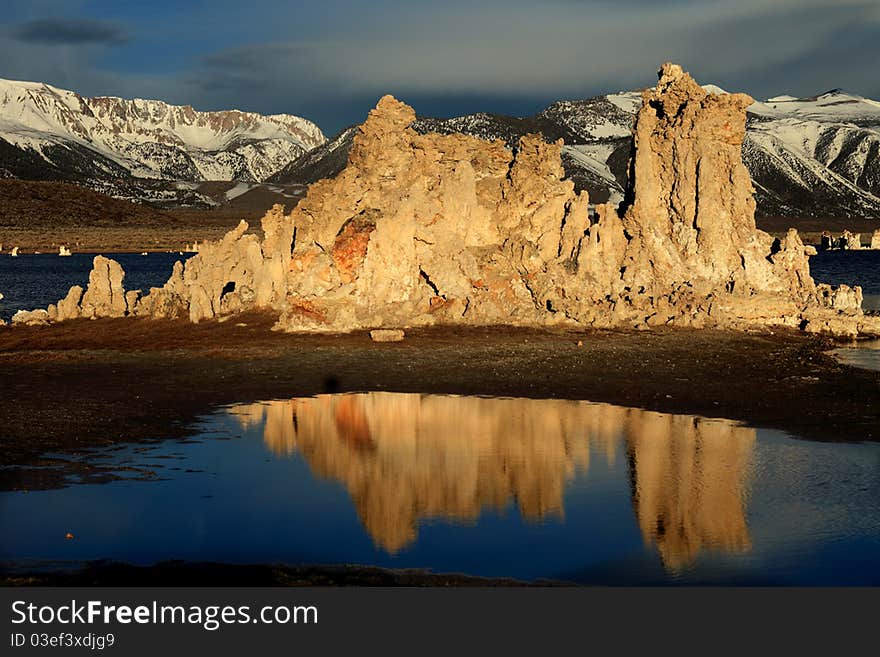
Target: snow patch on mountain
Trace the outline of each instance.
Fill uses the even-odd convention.
[[[254,185],[247,183],[240,182],[230,189],[225,192],[225,197],[228,202],[244,194],[253,189]]]
[[[607,100],[623,111],[629,114],[635,115],[641,105],[642,99],[642,91],[631,91],[629,92],[622,92],[606,96]]]

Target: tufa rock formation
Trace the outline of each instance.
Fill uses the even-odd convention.
[[[100,256],[96,256],[93,262],[93,269],[90,274],[88,286],[79,302],[80,316],[88,318],[113,317],[120,317],[125,315],[128,310],[126,295],[123,285],[124,272],[119,262]],[[65,301],[71,302],[71,293],[77,288],[73,288]]]
[[[601,205],[590,215],[586,194],[575,195],[572,182],[563,179],[559,143],[549,145],[536,136],[523,137],[514,155],[496,143],[460,135],[417,134],[409,127],[415,117],[412,109],[388,96],[382,99],[356,136],[347,167],[337,178],[318,182],[291,215],[296,231],[287,304],[278,325],[287,330],[333,330],[440,323],[501,324],[539,324],[573,323],[607,326],[679,325],[740,327],[778,324],[853,335],[880,327],[862,318],[860,307],[842,304],[855,297],[844,287],[832,306],[811,280],[804,246],[794,229],[780,241],[755,228],[753,188],[740,156],[749,96],[709,94],[678,66],[666,64],[655,89],[646,91],[634,128],[635,152],[629,202],[621,216],[613,206]]]
[[[20,310],[13,315],[11,322],[13,326],[17,325],[40,326],[49,324],[49,314],[46,310],[40,309],[30,311]]]
[[[638,327],[665,325],[739,328],[782,325],[842,335],[880,334],[880,319],[863,316],[858,288],[815,286],[804,245],[794,229],[780,240],[756,229],[754,191],[740,155],[749,96],[708,93],[677,65],[665,64],[655,89],[647,90],[635,122],[632,176],[625,206],[599,205],[591,212],[588,196],[564,178],[560,155],[562,142],[546,143],[537,135],[524,136],[513,154],[502,144],[459,134],[416,134],[413,109],[389,96],[383,97],[356,134],[346,168],[335,178],[318,181],[288,217],[277,205],[263,220],[264,240],[247,233],[244,222],[219,242],[200,244],[198,256],[176,266],[170,280],[141,299],[135,292],[124,298],[128,314],[155,317],[188,316],[193,322],[260,306],[279,312],[278,330],[332,332],[438,324],[584,325]]]
[[[844,250],[861,250],[861,234],[857,233],[855,234],[848,230],[845,230],[837,241],[837,248]]]
[[[113,317],[121,317],[131,314],[132,308],[129,302],[131,293],[126,293],[123,286],[124,271],[118,262],[99,255],[94,258],[88,285],[85,291],[79,286],[73,286],[65,297],[56,304],[52,304],[46,310],[20,311],[13,317],[13,324],[42,324],[79,318],[87,318],[91,319]]]
[[[852,233],[850,230],[844,230],[840,236],[835,238],[829,231],[822,231],[820,248],[823,250],[862,250],[861,233]]]
[[[187,317],[194,322],[257,307],[278,307],[286,296],[286,281],[289,265],[293,227],[283,213],[281,206],[275,206],[262,220],[264,237],[261,241],[256,235],[245,234],[249,225],[243,221],[221,240],[202,244],[198,255],[185,262],[176,262],[171,276],[162,288],[153,288],[143,297],[140,290],[125,291],[123,285],[124,271],[116,261],[100,256],[95,257],[87,289],[76,286],[72,287],[65,298],[43,310],[17,313],[13,323],[44,323],[71,319],[134,316],[161,318]]]
[[[152,288],[148,295],[138,300],[134,311],[135,315],[169,318],[184,316],[195,322],[256,307],[276,308],[281,306],[287,294],[287,271],[289,266],[294,226],[284,214],[281,206],[276,205],[262,218],[263,240],[254,234],[245,234],[249,227],[244,220],[218,242],[205,242],[198,246],[198,254],[184,263],[176,263],[171,277],[162,288]]]

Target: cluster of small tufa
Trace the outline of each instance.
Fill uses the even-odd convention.
[[[805,245],[793,228],[780,240],[756,228],[754,190],[741,156],[749,96],[708,93],[677,65],[665,64],[655,89],[645,91],[634,125],[634,157],[626,204],[620,208],[604,203],[591,208],[588,196],[563,177],[560,141],[548,144],[538,135],[526,135],[512,154],[501,141],[490,142],[460,134],[418,134],[412,127],[415,110],[389,96],[383,97],[356,134],[346,167],[337,177],[316,182],[289,216],[277,205],[263,219],[263,239],[248,233],[244,221],[220,241],[203,243],[190,261],[176,264],[168,283],[145,294],[122,291],[121,269],[98,257],[86,292],[73,288],[67,298],[31,321],[107,316],[187,317],[194,322],[259,307],[279,313],[278,330],[333,332],[443,324],[548,326],[560,324],[643,328],[664,325],[735,328],[783,326],[847,336],[880,333],[880,319],[863,315],[860,288],[817,286],[811,277]]]
[[[20,311],[13,317],[13,324],[35,325],[80,318],[92,319],[114,317],[188,318],[195,322],[252,308],[277,306],[286,294],[285,283],[293,230],[281,206],[275,206],[262,220],[264,239],[252,234],[247,234],[248,224],[242,221],[239,226],[217,242],[206,242],[199,246],[199,254],[185,262],[176,261],[170,278],[163,287],[153,288],[144,296],[140,290],[124,291],[124,271],[118,262],[102,256],[95,256],[87,290],[73,286],[64,299],[44,310]]]
[[[853,233],[848,230],[844,230],[840,236],[835,237],[828,231],[823,231],[819,248],[822,250],[862,250],[862,241],[860,233]],[[871,248],[880,248],[880,228],[873,235]]]
[[[129,297],[123,287],[124,272],[119,262],[97,255],[93,262],[93,268],[90,273],[88,286],[85,292],[80,285],[71,287],[65,298],[43,310],[19,311],[12,318],[12,324],[37,325],[83,317],[90,318],[123,317],[129,313]]]

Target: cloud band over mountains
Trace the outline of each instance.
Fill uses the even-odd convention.
[[[92,95],[150,96],[207,109],[234,107],[263,112],[290,112],[316,119],[328,133],[361,119],[377,97],[387,91],[416,102],[425,113],[464,113],[483,109],[514,114],[537,110],[546,101],[651,85],[656,65],[665,60],[680,61],[700,80],[763,97],[777,94],[810,95],[838,86],[866,96],[880,96],[880,81],[867,63],[880,60],[880,3],[875,0],[723,0],[655,2],[644,0],[554,0],[538,3],[515,0],[425,2],[330,0],[320,3],[215,0],[210,5],[160,0],[145,5],[107,1],[12,0],[0,32],[0,45],[8,55],[0,66],[0,77],[46,81]]]

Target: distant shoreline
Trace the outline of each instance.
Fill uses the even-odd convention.
[[[236,215],[218,215],[215,219],[208,213],[193,213],[193,217],[181,216],[179,225],[169,228],[157,228],[148,226],[106,227],[84,227],[72,230],[43,228],[31,230],[23,227],[0,226],[0,256],[8,255],[13,247],[18,247],[20,254],[32,254],[37,251],[43,254],[57,254],[60,246],[66,246],[76,253],[153,253],[186,251],[186,246],[210,240],[219,240],[242,219],[252,225],[249,232],[260,234],[258,218],[250,214]],[[757,219],[757,227],[776,237],[783,237],[790,227],[797,228],[804,243],[818,248],[824,229],[838,235],[845,229],[862,235],[862,248],[868,248],[873,230],[880,227],[880,221],[869,220],[828,222],[826,228],[819,229],[799,227],[800,219],[776,219],[770,220]]]
[[[19,250],[18,256],[33,255],[67,257],[79,255],[83,256],[91,256],[111,254],[118,254],[137,255],[145,253],[150,254],[173,254],[194,255],[199,251],[167,249],[160,249],[112,248],[104,249],[96,248],[75,250],[68,256],[59,256],[57,249],[53,251],[44,250],[34,251]],[[0,257],[5,256],[10,256],[9,251],[0,252]]]
[[[149,566],[106,561],[80,563],[75,567],[52,567],[29,569],[0,565],[0,586],[194,586],[205,587],[228,586],[341,586],[422,587],[467,586],[490,587],[573,586],[566,582],[544,580],[524,581],[508,578],[489,578],[456,573],[437,573],[423,569],[391,569],[372,566],[345,564],[334,565],[240,564],[209,562],[165,561]]]

